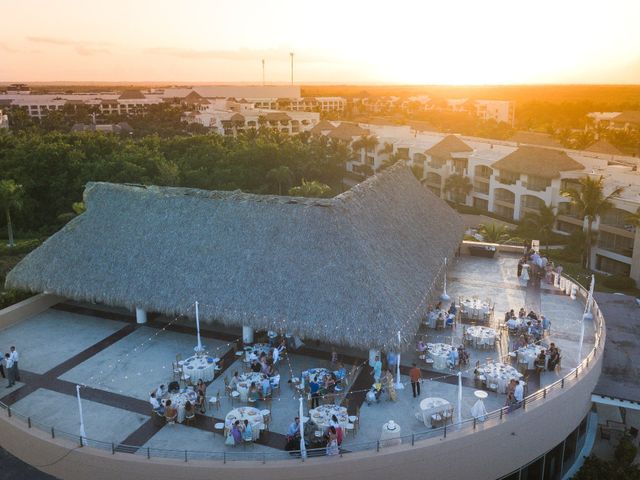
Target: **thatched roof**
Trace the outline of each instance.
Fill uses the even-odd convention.
[[[335,139],[339,140],[352,141],[354,137],[358,137],[369,134],[369,130],[363,128],[356,124],[348,122],[341,122],[340,124],[329,132],[328,136]]]
[[[550,135],[545,133],[522,131],[518,131],[508,140],[519,144],[532,145],[551,147],[558,148],[562,148],[562,144],[556,140]]]
[[[610,155],[623,155],[623,153],[619,150],[612,144],[605,140],[598,140],[585,149],[585,151],[595,153],[605,154]]]
[[[584,165],[569,157],[564,151],[539,147],[527,146],[521,146],[516,150],[503,158],[493,163],[491,167],[495,169],[548,178],[559,178],[562,171],[575,171],[584,169]]]
[[[119,97],[120,101],[121,100],[145,99],[146,98],[143,93],[139,90],[125,90]]]
[[[449,159],[452,153],[458,153],[471,152],[474,150],[458,137],[455,135],[447,135],[445,138],[426,151],[425,153],[433,157]]]
[[[458,213],[418,183],[410,169],[401,162],[332,199],[263,196],[234,192],[94,183],[87,184],[84,197],[87,209],[20,262],[7,276],[7,286],[38,292],[46,291],[80,301],[96,302],[133,309],[137,307],[170,315],[185,314],[193,317],[193,303],[199,300],[201,317],[230,325],[289,332],[304,338],[357,347],[398,347],[397,332],[402,331],[404,347],[417,330],[430,288],[440,288],[443,257],[453,255],[465,229]]]
[[[310,131],[310,133],[315,134],[322,134],[323,131],[330,131],[336,128],[330,122],[326,120],[321,120],[320,122],[313,127]]]

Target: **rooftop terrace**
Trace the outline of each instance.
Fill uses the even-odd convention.
[[[203,342],[212,356],[220,358],[220,368],[207,390],[207,396],[221,395],[221,408],[208,407],[206,415],[198,415],[194,424],[158,425],[151,418],[148,394],[159,385],[170,383],[175,355],[191,356],[196,341],[193,321],[158,317],[138,326],[130,313],[97,306],[62,303],[0,332],[0,345],[16,345],[20,353],[21,381],[10,389],[3,389],[0,402],[10,407],[13,415],[24,416],[34,425],[48,432],[53,428],[57,436],[78,439],[80,430],[75,385],[81,385],[86,434],[90,445],[153,457],[169,457],[261,460],[289,457],[284,451],[287,427],[298,412],[298,396],[287,380],[310,368],[329,367],[331,346],[314,342],[290,351],[280,362],[281,388],[268,405],[257,405],[271,411],[272,420],[269,430],[262,433],[258,441],[243,447],[225,446],[222,432],[214,427],[238,402],[224,395],[224,377],[246,369],[235,353],[241,331],[211,324],[203,327]],[[407,387],[397,391],[397,401],[391,402],[384,393],[380,402],[367,405],[365,396],[373,381],[370,368],[366,364],[368,353],[354,350],[338,350],[342,362],[353,372],[348,388],[331,401],[347,407],[350,414],[359,414],[359,429],[355,435],[347,435],[342,445],[344,451],[377,448],[382,426],[391,419],[400,426],[404,442],[444,435],[441,428],[429,428],[416,418],[421,398],[444,397],[455,409],[454,420],[473,421],[471,409],[477,399],[474,392],[488,388],[474,382],[473,367],[477,360],[482,364],[509,358],[513,340],[504,329],[493,350],[468,347],[471,362],[461,370],[461,407],[458,413],[458,369],[435,369],[412,350],[401,355],[401,381]],[[550,333],[541,340],[544,346],[554,341],[563,353],[561,367],[555,371],[525,371],[528,394],[551,386],[580,363],[580,326],[584,305],[580,299],[575,300],[551,285],[543,284],[539,287],[523,283],[516,275],[517,257],[501,253],[496,259],[463,256],[457,259],[448,276],[448,293],[456,304],[460,298],[477,297],[495,302],[495,313],[488,326],[499,329],[506,310],[523,308],[546,315],[552,321]],[[451,328],[436,330],[423,326],[418,335],[433,343],[463,344],[463,331],[472,321],[460,321]],[[425,378],[420,398],[413,398],[407,371],[415,360]],[[484,402],[487,410],[502,418],[506,395],[490,390]],[[581,356],[591,351],[594,343],[594,323],[587,322]],[[512,415],[527,415],[521,409]]]

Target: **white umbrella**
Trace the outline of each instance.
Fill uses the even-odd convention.
[[[299,408],[300,430],[300,438],[301,436],[300,445],[300,453],[302,458],[306,458],[306,447],[304,437],[304,423],[303,419],[304,417],[303,398],[304,397],[300,396],[299,401]]]
[[[86,439],[86,436],[84,424],[82,407],[80,393],[80,385],[76,385],[77,396],[79,412],[80,422],[80,435],[82,439]]]

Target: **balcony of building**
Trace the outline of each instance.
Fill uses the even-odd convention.
[[[529,190],[539,192],[543,192],[547,190],[547,189],[551,187],[551,179],[529,175],[528,174],[526,182],[522,182],[523,187]]]
[[[599,232],[597,246],[598,248],[626,257],[630,258],[633,256],[634,244],[634,236],[620,235],[605,230],[601,227]]]
[[[501,171],[497,179],[498,182],[505,185],[515,185],[518,180],[520,180],[521,174],[507,171]]]
[[[480,182],[484,182],[488,183],[492,174],[494,170],[487,166],[483,165],[479,165],[474,168],[474,179]]]
[[[521,215],[528,213],[535,214],[539,214],[541,210],[546,204],[543,200],[538,197],[531,195],[521,195]]]

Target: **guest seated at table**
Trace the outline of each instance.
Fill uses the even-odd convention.
[[[510,317],[507,321],[506,323],[509,331],[511,332],[515,332],[517,329],[517,322],[515,318],[514,317]]]
[[[206,394],[199,390],[198,389],[197,396],[197,406],[200,413],[203,414],[205,413],[206,403]]]
[[[544,350],[541,350],[540,354],[536,357],[536,359],[534,363],[535,368],[538,373],[542,372],[545,368],[546,362],[546,355]]]
[[[300,418],[295,416],[294,421],[294,422],[289,425],[287,432],[287,440],[292,440],[299,439],[300,437]]]
[[[255,373],[259,373],[261,371],[262,367],[260,363],[256,360],[251,361],[251,365],[250,367],[251,371]]]
[[[163,397],[168,393],[167,390],[167,389],[164,384],[163,384],[159,386],[155,392],[156,396],[157,399],[161,399]]]
[[[337,370],[334,372],[337,380],[340,382],[345,379],[347,374],[346,369],[342,363],[338,363],[337,366]]]
[[[253,441],[253,437],[252,428],[247,419],[244,420],[244,425],[242,429],[242,436],[244,441]]]
[[[559,349],[555,348],[555,344],[551,343],[550,348],[549,347],[550,354],[548,362],[548,370],[550,371],[554,371],[559,363],[561,358]]]
[[[271,385],[270,381],[268,377],[264,377],[261,382],[261,386],[262,396],[263,398],[267,398],[271,393]]]
[[[269,363],[268,365],[267,361],[265,356],[260,363],[261,368],[260,372],[264,374],[264,375],[268,375],[270,370]]]
[[[455,316],[457,313],[457,308],[454,303],[451,303],[450,307],[448,311],[449,314]]]
[[[199,379],[196,386],[196,391],[198,392],[202,392],[202,394],[206,396],[206,390],[207,386],[206,385],[202,379]]]
[[[153,411],[162,416],[163,415],[165,410],[164,408],[158,399],[157,398],[155,390],[154,392],[151,392],[149,401],[152,407]]]
[[[233,437],[235,446],[236,445],[238,445],[242,443],[242,433],[239,420],[236,420],[233,425],[231,432],[231,436]]]
[[[229,382],[229,386],[231,390],[236,390],[239,382],[241,381],[238,371],[234,372],[233,376]]]
[[[174,423],[177,417],[178,412],[177,411],[175,407],[174,408],[170,399],[167,399],[165,403],[165,417],[167,422],[170,423]]]
[[[453,348],[449,353],[448,356],[447,363],[450,369],[456,367],[459,363],[459,358],[457,349]]]
[[[427,346],[425,342],[422,339],[418,341],[417,346],[417,350],[419,353],[423,353],[427,350]]]
[[[255,383],[256,382],[251,382],[247,397],[250,402],[254,403],[258,401],[260,397],[260,393]]]
[[[189,401],[187,400],[185,404],[184,411],[185,409],[185,417],[192,417],[194,414],[195,416],[195,408],[193,404]]]
[[[329,456],[338,455],[339,451],[337,439],[337,433],[335,427],[331,426],[329,428],[327,444],[326,449],[326,455]]]
[[[168,393],[176,393],[180,390],[180,386],[179,382],[175,381],[173,381],[169,383],[168,389]],[[163,387],[165,386],[160,386]]]

